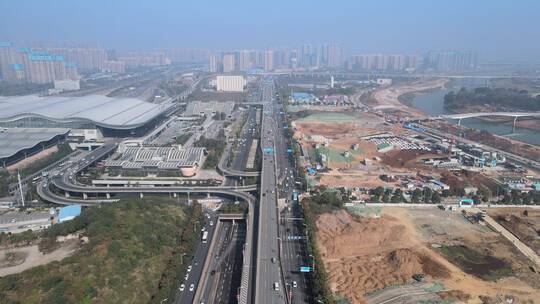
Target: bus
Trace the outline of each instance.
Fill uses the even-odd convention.
[[[202,237],[202,241],[203,243],[207,243],[208,235],[208,231],[204,231]]]

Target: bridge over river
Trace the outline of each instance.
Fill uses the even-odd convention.
[[[462,113],[443,115],[439,115],[430,118],[433,119],[451,119],[458,120],[458,125],[461,125],[461,121],[462,119],[482,117],[495,116],[512,117],[513,119],[512,132],[514,132],[517,119],[520,117],[540,117],[540,112],[479,112],[475,113]]]

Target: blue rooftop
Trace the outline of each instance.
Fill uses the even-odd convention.
[[[60,208],[58,217],[58,221],[61,222],[73,219],[81,214],[81,205],[72,205]]]
[[[313,95],[308,93],[300,92],[296,92],[292,94],[292,97],[295,99],[308,99],[313,98]]]

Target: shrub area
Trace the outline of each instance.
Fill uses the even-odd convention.
[[[206,160],[204,164],[203,169],[212,169],[216,168],[220,160],[222,154],[226,145],[225,136],[219,136],[219,138],[223,138],[223,140],[213,139],[202,137],[196,142],[192,145],[195,147],[204,147],[207,149],[208,153]]]
[[[61,261],[33,268],[24,272],[0,278],[0,303],[140,303],[159,302],[161,298],[173,297],[185,266],[191,260],[187,257],[183,258],[184,265],[180,264],[182,253],[190,256],[197,244],[199,235],[193,228],[193,221],[202,220],[203,214],[199,206],[190,207],[174,205],[163,199],[146,199],[142,200],[119,201],[118,203],[85,209],[80,216],[71,221],[53,226],[41,235],[40,248],[54,246],[57,236],[73,233],[81,233],[89,237],[89,243],[83,246],[76,254]]]

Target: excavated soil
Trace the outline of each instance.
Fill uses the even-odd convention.
[[[317,220],[318,234],[318,244],[326,269],[329,274],[330,286],[333,291],[345,297],[353,303],[363,303],[362,295],[391,285],[410,283],[413,274],[423,274],[438,278],[445,278],[449,277],[448,269],[424,252],[411,246],[415,241],[403,225],[393,217],[386,215],[379,218],[363,218],[356,220],[344,210],[333,214],[324,214]]]
[[[463,303],[482,303],[480,297],[495,298],[511,294],[518,303],[535,303],[536,299],[540,299],[540,292],[529,279],[525,280],[522,273],[500,279],[496,281],[487,281],[466,273],[456,265],[448,261],[430,245],[435,243],[445,245],[462,243],[475,249],[488,247],[495,256],[506,259],[514,257],[511,268],[519,272],[522,262],[509,244],[485,227],[474,226],[461,218],[459,213],[449,213],[436,209],[422,210],[398,208],[383,208],[379,218],[357,218],[342,210],[332,213],[322,214],[317,221],[317,245],[321,254],[332,292],[344,297],[351,303],[365,303],[363,295],[390,286],[411,283],[413,274],[423,274],[426,281],[441,282],[445,289],[434,293],[442,299],[454,300]]]

